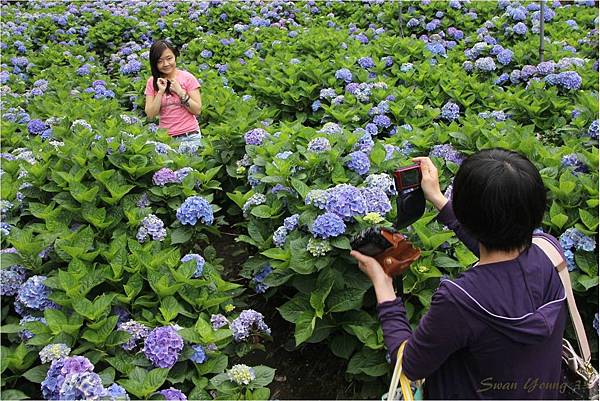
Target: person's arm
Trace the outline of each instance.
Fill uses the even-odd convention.
[[[145,113],[149,119],[154,119],[160,112],[162,93],[158,92],[156,96],[146,95]]]
[[[185,79],[184,84],[185,88],[175,79],[171,81],[171,88],[179,97],[183,106],[191,113],[195,115],[199,115],[201,111],[201,97],[199,91],[199,82],[190,74],[188,74]]]
[[[452,301],[446,287],[442,284],[433,295],[429,311],[422,318],[414,334],[407,319],[405,308],[400,297],[396,298],[393,289],[392,280],[383,270],[380,264],[373,258],[353,250],[351,254],[358,262],[359,268],[366,274],[373,283],[378,302],[377,310],[383,329],[384,341],[394,364],[396,360],[398,348],[404,341],[408,341],[403,354],[403,368],[408,378],[415,379],[420,379],[429,375],[441,365],[451,353],[466,345],[471,334],[469,326],[461,316],[460,310]]]
[[[424,193],[425,198],[439,211],[438,220],[443,224],[449,227],[468,248],[472,252],[479,257],[479,243],[468,234],[464,228],[458,221],[455,216],[453,211],[451,202],[445,197],[441,191],[439,183],[438,170],[429,157],[417,157],[412,160],[420,164],[422,176],[421,187]]]
[[[187,94],[189,97],[187,102],[182,103],[185,108],[191,113],[197,116],[200,115],[202,107],[201,97],[200,93],[198,89],[191,90]],[[184,97],[182,101],[186,98]]]

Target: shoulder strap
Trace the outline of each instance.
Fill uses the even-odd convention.
[[[572,291],[572,287],[568,270],[564,259],[554,245],[548,240],[542,237],[534,236],[532,242],[542,249],[542,251],[546,254],[553,264],[557,271],[564,287],[567,298],[569,311],[576,334],[578,344],[584,360],[588,362],[591,360],[591,353],[589,345],[582,320],[576,305],[575,299]]]

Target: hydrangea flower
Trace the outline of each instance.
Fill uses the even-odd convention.
[[[434,145],[428,157],[439,157],[456,164],[461,164],[464,159],[462,155],[458,151],[453,148],[451,144],[444,144],[440,145]]]
[[[363,195],[359,189],[349,184],[340,184],[326,192],[328,196],[326,203],[326,208],[327,212],[335,214],[344,219],[350,219],[357,215],[364,215],[366,212],[367,206]]]
[[[181,206],[177,209],[176,218],[184,225],[195,225],[199,221],[204,224],[208,225],[212,225],[214,220],[213,210],[209,202],[201,196],[192,196],[187,198]]]
[[[590,138],[598,140],[599,136],[599,120],[594,120],[590,125],[588,129],[587,134]]]
[[[565,71],[567,72],[562,72],[558,74],[558,81],[561,86],[566,89],[571,90],[575,90],[580,88],[582,83],[582,79],[577,72],[573,71]]]
[[[537,66],[537,71],[542,75],[547,75],[555,72],[557,66],[555,62],[553,61],[546,61],[539,63]]]
[[[266,196],[262,194],[258,193],[257,194],[253,194],[245,203],[242,208],[243,214],[244,216],[248,216],[248,214],[253,206],[255,206],[263,204],[266,202]]]
[[[234,319],[230,324],[229,327],[232,331],[234,340],[240,342],[247,339],[253,332],[257,331],[265,334],[270,335],[271,331],[264,321],[264,317],[261,313],[251,309],[248,309],[241,312],[238,318]]]
[[[503,73],[496,79],[495,84],[498,85],[502,85],[508,81],[509,80],[509,76],[507,73]]]
[[[561,246],[564,250],[570,250],[574,248],[585,251],[590,252],[594,251],[596,247],[596,243],[594,239],[585,235],[576,228],[569,228],[559,237],[559,241]]]
[[[184,263],[191,261],[195,261],[196,263],[196,269],[192,276],[194,278],[198,278],[202,276],[203,270],[205,264],[205,260],[204,259],[201,255],[193,253],[191,253],[182,257],[180,261]]]
[[[484,58],[477,59],[475,62],[475,66],[478,70],[486,72],[490,72],[496,69],[496,66],[494,60],[490,57],[482,57]]]
[[[403,72],[407,72],[413,70],[413,64],[411,63],[403,63],[400,68],[400,71]]]
[[[503,65],[507,65],[512,61],[513,53],[511,50],[505,49],[498,53],[496,57],[499,63]]]
[[[375,212],[368,212],[364,217],[364,221],[371,224],[378,224],[385,220],[384,219],[379,213]]]
[[[522,22],[518,22],[520,23],[515,24],[512,29],[514,33],[515,33],[522,36],[526,35],[528,30],[526,25]]]
[[[327,191],[318,189],[310,190],[307,195],[305,201],[305,205],[312,205],[320,209],[325,209],[329,196]]]
[[[277,247],[283,247],[285,244],[286,238],[287,240],[288,230],[283,226],[279,226],[275,231],[272,237],[274,245]]]
[[[123,349],[130,351],[137,347],[138,341],[146,338],[150,334],[150,329],[146,326],[134,320],[130,320],[126,322],[121,323],[117,326],[117,330],[124,331],[130,334],[131,336],[127,342],[121,345]]]
[[[179,390],[173,387],[168,388],[170,389],[165,389],[157,392],[160,394],[164,397],[165,400],[179,401],[179,400],[183,401],[187,400],[187,397]]]
[[[193,345],[192,348],[194,350],[194,354],[189,359],[198,364],[200,364],[204,363],[207,359],[207,358],[204,347],[201,345]]]
[[[575,174],[583,173],[587,173],[589,170],[585,164],[579,157],[576,153],[563,156],[561,160],[561,164],[563,168],[572,168]]]
[[[49,138],[52,134],[52,130],[50,126],[44,122],[38,119],[33,119],[28,122],[27,127],[29,133],[35,135],[40,135],[44,139]]]
[[[367,213],[374,212],[384,215],[389,212],[392,208],[389,199],[384,191],[379,188],[373,187],[369,187],[365,188],[362,188],[361,191],[366,201],[367,209]]]
[[[342,218],[335,214],[327,212],[325,214],[318,216],[315,220],[311,229],[312,234],[316,238],[320,238],[325,239],[338,236],[344,233],[346,229],[346,226]]]
[[[387,128],[391,125],[391,121],[390,118],[384,115],[376,115],[373,120],[373,122],[376,126],[380,127]]]
[[[45,276],[40,276],[36,275],[29,278],[20,288],[17,293],[16,300],[28,308],[42,311],[47,308],[52,307],[56,307],[54,303],[48,299],[51,293],[51,289],[43,284],[47,277]]]
[[[162,168],[156,172],[153,176],[152,180],[155,185],[159,186],[163,186],[170,183],[175,183],[179,182],[178,178],[174,171],[168,168]]]
[[[373,188],[377,188],[381,190],[385,193],[389,195],[395,195],[396,193],[395,185],[394,180],[387,174],[383,173],[381,174],[372,174],[368,176],[365,180],[365,186]]]
[[[328,240],[319,239],[311,237],[308,241],[306,249],[312,256],[317,257],[324,256],[333,249]]]
[[[442,108],[441,113],[441,117],[446,120],[448,121],[452,121],[458,119],[459,115],[460,109],[458,105],[452,102],[447,102]]]
[[[267,276],[271,274],[273,270],[271,266],[270,265],[266,265],[253,277],[252,281],[255,285],[255,291],[258,295],[258,293],[263,293],[269,288],[268,285],[264,284],[264,281]]]
[[[244,364],[237,364],[232,367],[227,373],[229,380],[241,386],[243,385],[247,385],[256,378],[256,375],[254,369]]]
[[[336,123],[332,122],[328,122],[317,132],[321,133],[332,134],[338,134],[342,133],[342,128]]]
[[[340,79],[348,83],[352,81],[352,74],[350,70],[346,68],[341,68],[343,69],[338,69],[335,74],[335,79]]]
[[[307,146],[307,150],[313,152],[318,153],[327,151],[331,150],[331,145],[328,139],[324,137],[318,137],[313,139],[309,142]]]
[[[58,343],[56,344],[50,344],[44,347],[39,353],[40,359],[42,363],[48,363],[60,359],[68,357],[69,353],[71,352],[71,348],[66,345],[67,344]]]
[[[145,242],[150,235],[153,238],[151,239],[157,241],[161,241],[166,238],[167,232],[164,226],[164,222],[159,218],[153,214],[150,214],[142,220],[142,226],[138,229],[138,233],[136,235],[137,240],[141,243]]]
[[[19,322],[19,326],[25,326],[26,323],[35,322],[39,322],[47,325],[46,319],[42,317],[30,316],[24,316]],[[34,334],[30,331],[22,327],[20,334],[22,340],[26,341],[34,337]],[[17,310],[17,313],[22,314],[23,311]],[[17,303],[15,303],[15,309],[17,309]]]
[[[367,174],[370,168],[370,161],[367,155],[363,152],[359,151],[356,151],[349,154],[349,159],[346,165],[351,170],[361,175]]]
[[[88,373],[93,372],[94,367],[87,358],[80,356],[73,356],[55,360],[52,362],[44,380],[41,384],[41,387],[43,398],[47,400],[51,400],[68,399],[66,398],[61,398],[61,390],[66,378],[72,375],[80,375],[84,373]]]
[[[593,328],[598,332],[596,333],[600,335],[599,320],[599,314],[597,311],[594,316],[593,324]]]
[[[22,266],[18,265],[14,265],[6,269],[0,269],[0,296],[13,296],[17,294],[24,281],[26,280],[25,270]]]
[[[293,215],[288,217],[284,219],[284,227],[289,231],[291,231],[297,228],[299,223],[299,214],[295,214]]]
[[[210,319],[213,330],[217,330],[229,324],[228,320],[224,315],[220,314],[213,314]]]
[[[255,128],[245,133],[244,137],[246,145],[261,145],[268,136],[268,132],[261,128]]]
[[[145,339],[143,351],[146,356],[156,367],[165,368],[170,368],[175,364],[184,345],[183,340],[174,328],[169,326],[155,328]]]
[[[60,400],[91,400],[98,399],[100,395],[104,392],[104,388],[102,384],[102,380],[98,374],[91,372],[84,372],[80,373],[75,373],[66,375],[59,392]]]
[[[361,57],[363,58],[359,58],[357,62],[361,68],[365,69],[369,69],[375,67],[375,64],[371,57]]]
[[[118,401],[130,401],[130,398],[125,389],[119,385],[114,382],[112,385],[104,389],[100,397],[101,400]]]

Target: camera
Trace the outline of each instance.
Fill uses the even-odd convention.
[[[415,222],[423,215],[425,208],[425,198],[420,184],[422,176],[419,163],[398,169],[393,173],[398,194],[396,198],[397,212],[397,218],[395,224],[395,229],[391,229],[379,227],[371,228],[363,231],[353,238],[351,244],[352,248],[365,255],[373,257],[381,264],[385,272],[390,276],[396,276],[401,274],[409,268],[411,263],[418,259],[420,255],[420,250],[416,248],[400,233],[396,229],[404,228]]]

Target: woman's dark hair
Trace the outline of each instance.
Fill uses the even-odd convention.
[[[170,41],[161,39],[154,42],[150,48],[149,55],[149,60],[152,74],[153,78],[153,86],[155,91],[159,90],[158,86],[157,81],[162,75],[158,69],[157,65],[160,58],[162,54],[166,49],[170,49],[174,54],[176,59],[179,55],[179,51]],[[168,83],[165,93],[170,94],[170,83]]]
[[[453,208],[457,218],[467,231],[471,234],[489,250],[511,251],[530,246],[534,229],[541,225],[546,205],[546,193],[541,176],[535,166],[524,156],[519,153],[499,148],[494,148],[481,151],[472,155],[462,163],[454,179],[452,195]]]

